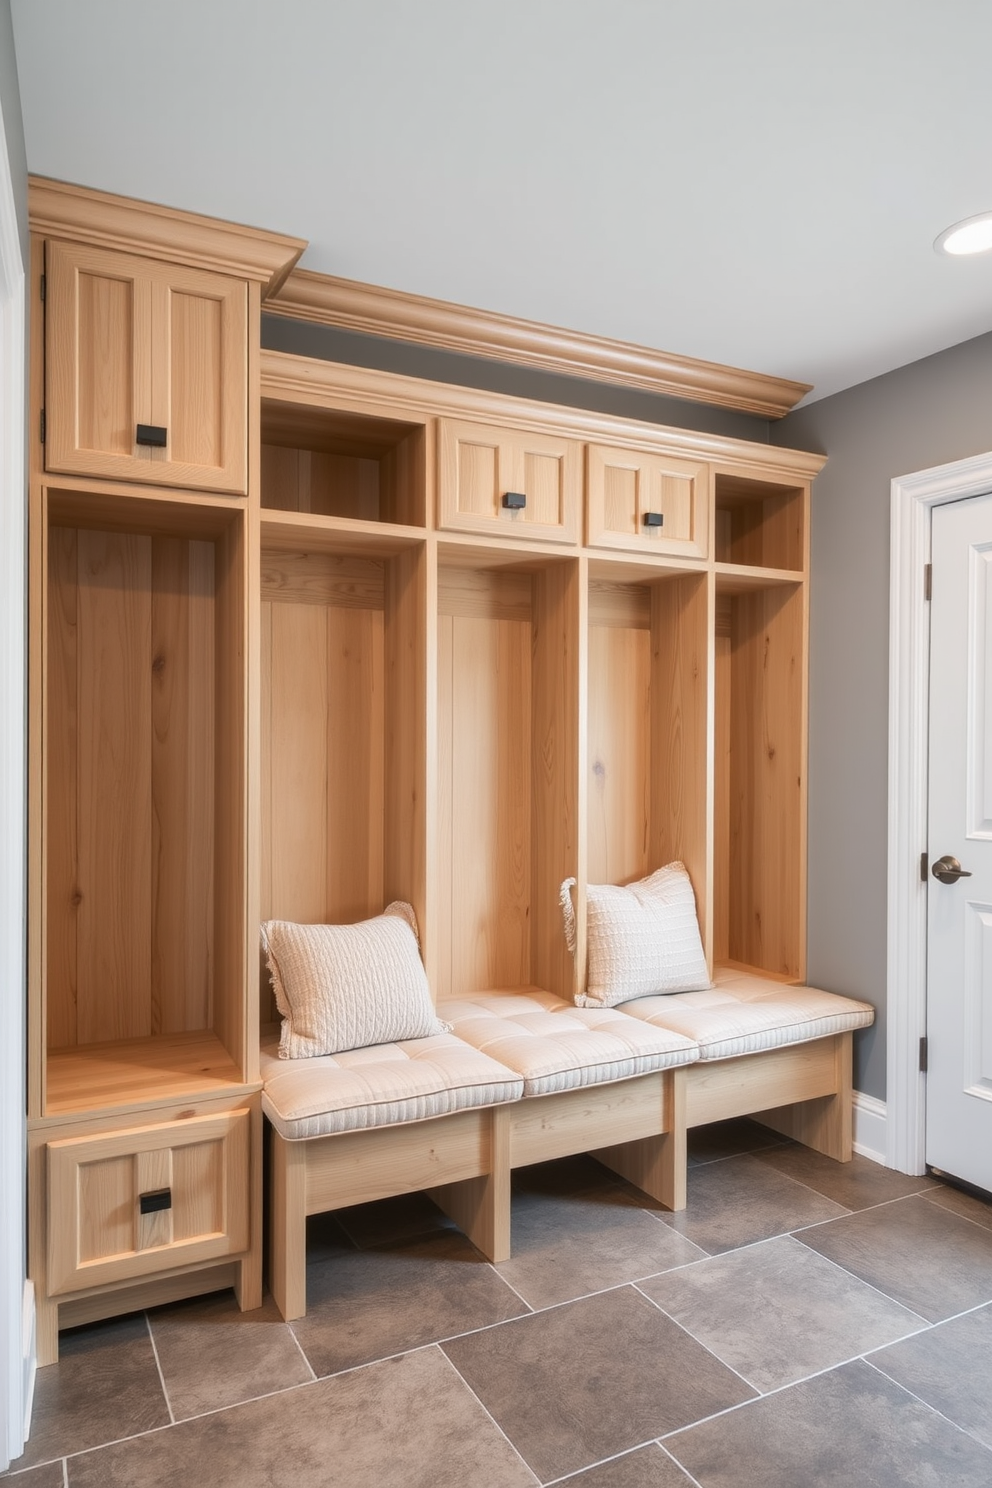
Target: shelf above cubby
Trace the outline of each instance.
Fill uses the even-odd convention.
[[[305,548],[315,551],[326,551],[387,558],[422,544],[425,539],[425,529],[418,527],[307,513],[263,510],[261,521],[261,535],[263,550],[296,551]]]
[[[803,574],[789,569],[779,569],[721,563],[715,565],[717,593],[722,594],[740,594],[785,586],[795,586],[803,581]]]
[[[426,433],[424,425],[263,397],[261,405],[261,501],[263,508],[331,517],[359,519],[384,525],[420,525],[426,521]]]

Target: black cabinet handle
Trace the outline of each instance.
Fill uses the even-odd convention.
[[[512,511],[524,509],[526,506],[526,496],[524,493],[512,492],[507,492],[503,494],[502,503],[503,508]]]
[[[167,444],[167,428],[163,426],[158,426],[138,423],[136,431],[136,443],[145,446],[164,448]]]
[[[664,521],[664,517],[663,513],[650,511],[643,514],[643,524],[649,528],[658,528],[662,526]]]
[[[159,1190],[147,1192],[139,1195],[139,1210],[142,1215],[170,1209],[172,1205],[171,1188],[164,1188]]]

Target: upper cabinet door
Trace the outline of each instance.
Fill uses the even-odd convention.
[[[579,542],[582,470],[581,445],[565,438],[441,418],[439,422],[439,495],[438,524],[442,529],[572,543]]]
[[[707,463],[632,450],[591,444],[588,448],[588,542],[590,546],[699,558],[707,558],[712,476]]]
[[[239,279],[72,243],[48,242],[46,268],[46,469],[238,494],[247,492],[247,286]]]

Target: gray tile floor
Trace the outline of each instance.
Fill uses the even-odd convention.
[[[491,1267],[425,1197],[388,1201],[311,1222],[307,1318],[287,1327],[271,1305],[241,1315],[228,1293],[63,1334],[61,1363],[39,1373],[31,1443],[11,1474],[18,1488],[282,1488],[513,1488],[566,1480],[577,1488],[851,1488],[992,1485],[992,1206],[928,1179],[907,1179],[859,1158],[841,1167],[746,1121],[705,1129],[692,1137],[688,1210],[670,1216],[587,1157],[517,1174],[513,1259]]]

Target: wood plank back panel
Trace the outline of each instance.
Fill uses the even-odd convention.
[[[421,947],[427,959],[432,920],[428,907],[427,849],[429,782],[427,738],[428,730],[428,639],[429,567],[425,548],[419,546],[396,555],[385,565],[383,659],[377,690],[382,715],[379,731],[372,744],[383,803],[383,835],[377,871],[382,900],[403,899],[413,904],[421,934]],[[370,781],[369,800],[371,811],[372,793]]]
[[[803,589],[799,586],[741,594],[734,598],[730,664],[730,763],[728,959],[801,979],[805,969],[805,703],[802,660],[805,626]]]
[[[712,860],[709,845],[712,805],[708,748],[710,703],[709,624],[709,585],[705,574],[651,585],[651,784],[649,861],[652,868],[681,859],[692,879],[704,951],[711,947]]]
[[[78,933],[77,1040],[82,1043],[146,1035],[152,1031],[150,978],[152,938],[151,857],[152,785],[151,675],[151,539],[131,535],[81,531],[77,534],[79,727],[78,744]]]
[[[440,615],[438,624],[439,732],[441,856],[441,996],[453,996],[489,988],[525,986],[531,982],[531,753],[532,637],[530,621],[472,615]],[[492,575],[498,593],[499,575]]]
[[[213,1028],[242,1070],[249,1061],[245,1009],[247,922],[247,773],[246,762],[247,702],[246,669],[247,637],[248,550],[244,521],[240,515],[216,543],[216,595],[216,787],[214,985]]]
[[[651,791],[650,704],[651,638],[648,628],[597,624],[595,611],[590,606],[588,744],[588,876],[592,883],[623,883],[643,876],[649,869],[649,828]]]
[[[217,608],[214,543],[52,526],[49,539],[47,709],[48,1047],[57,1048],[211,1027],[213,1019],[213,977],[218,955],[214,898],[217,860],[214,743],[217,726]]]

